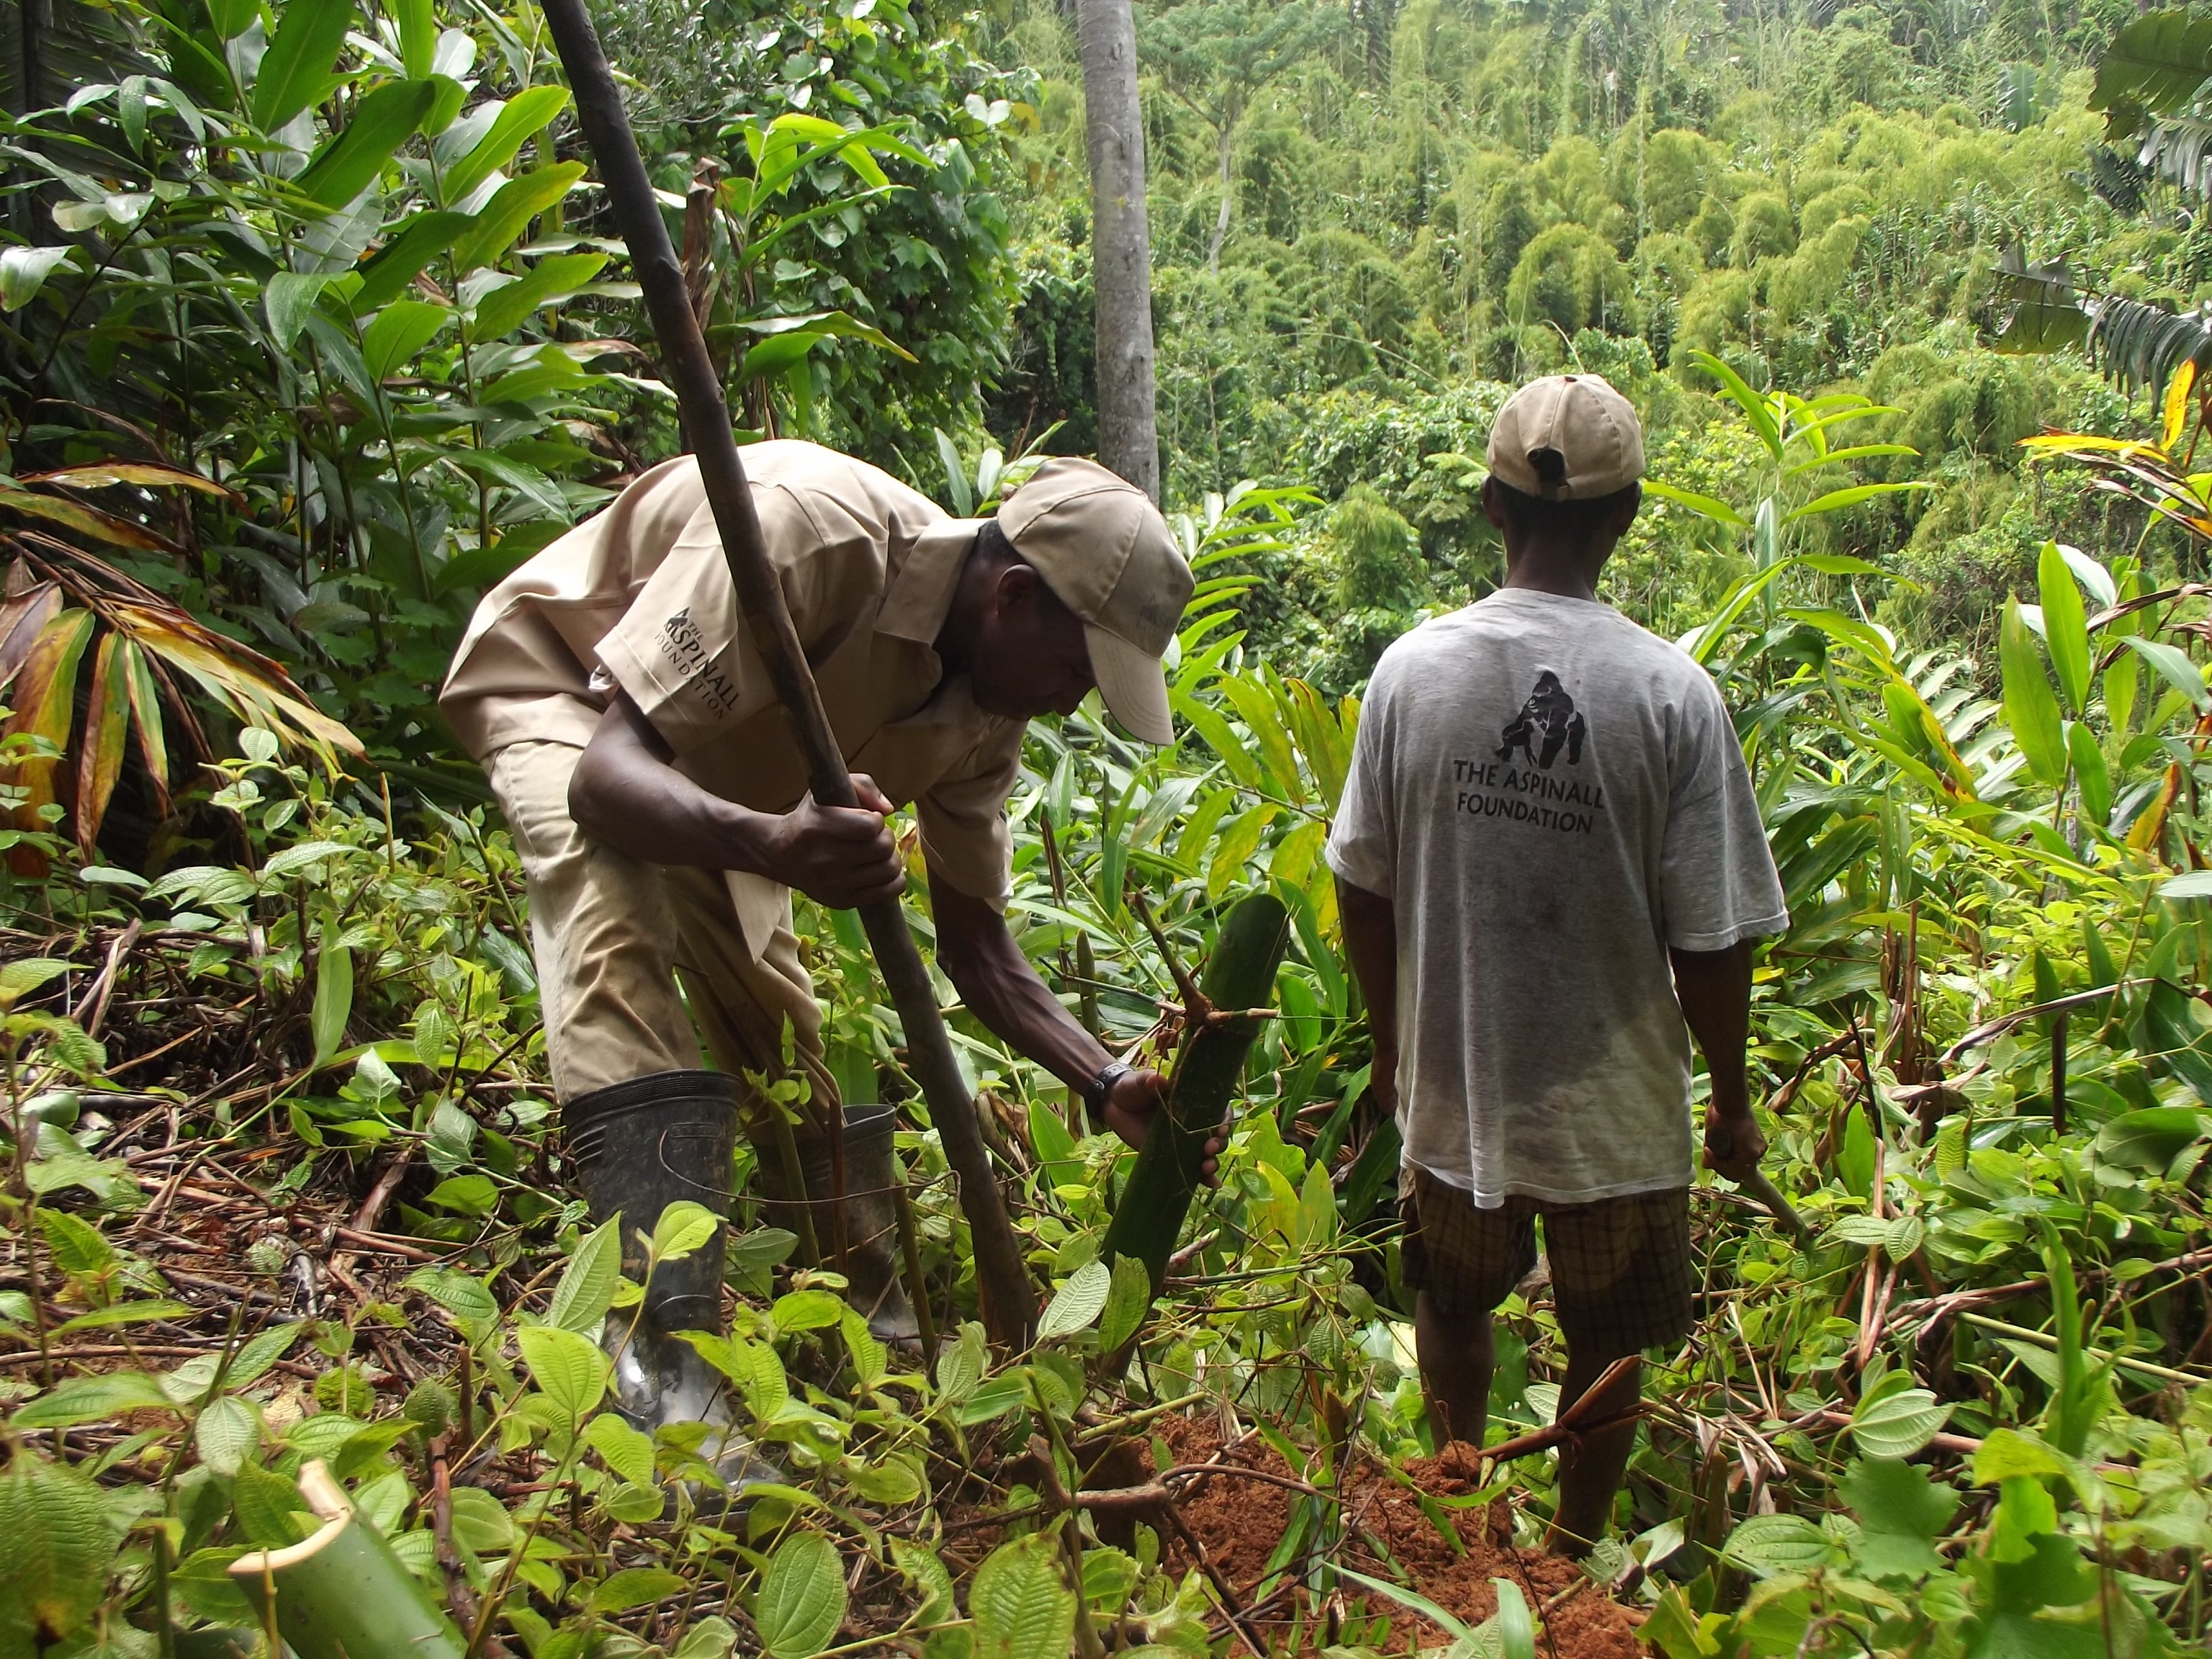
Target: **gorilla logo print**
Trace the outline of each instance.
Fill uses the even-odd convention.
[[[1570,764],[1578,763],[1588,728],[1584,717],[1575,710],[1572,699],[1553,671],[1544,671],[1519,713],[1504,729],[1498,758],[1509,759],[1517,748],[1526,758],[1548,771],[1565,746]]]

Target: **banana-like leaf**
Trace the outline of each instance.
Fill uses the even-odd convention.
[[[46,740],[57,751],[66,750],[73,724],[75,690],[82,653],[94,629],[94,616],[88,609],[64,609],[46,623],[16,675],[12,693],[15,710],[3,731],[6,737],[27,734]],[[32,830],[47,828],[40,810],[55,804],[54,757],[26,758],[15,766],[10,781],[27,793],[13,815],[17,827]],[[19,847],[11,863],[20,874],[44,874],[45,860],[33,849]]]
[[[878,329],[844,313],[833,311],[746,319],[737,325],[748,331],[771,337],[802,330],[813,334],[855,338],[891,352],[909,363],[917,360]]]
[[[2192,362],[2181,364],[2166,389],[2163,402],[2160,446],[2170,453],[2179,447],[2185,434],[2190,406],[2190,396],[2197,379],[2197,366]]]
[[[1683,507],[1709,520],[1738,530],[1749,528],[1749,521],[1729,504],[1714,497],[1686,490],[1648,477],[1642,481],[1643,490],[1647,495]]]
[[[1786,523],[1838,510],[1876,498],[1935,487],[1931,481],[1868,483],[1847,487],[1826,493],[1791,510],[1785,517]]]
[[[2115,35],[2100,61],[2088,106],[2106,113],[2108,137],[2124,137],[2136,131],[2146,112],[2163,115],[2184,112],[2194,104],[2207,78],[2212,76],[2212,15],[2183,8],[2148,13],[2130,22]]]
[[[1995,341],[1997,350],[2021,354],[2044,354],[2083,344],[2087,337],[2092,319],[2080,301],[2064,264],[2030,265],[2017,244],[2001,254],[1996,268],[2002,298],[2012,303]]]
[[[2212,122],[2186,117],[2155,119],[2145,131],[2137,155],[2138,167],[2193,198],[2212,195]]]
[[[470,325],[471,338],[481,340],[498,339],[516,329],[539,307],[566,298],[591,281],[607,262],[608,256],[600,252],[548,256],[526,275],[489,293],[477,302]]]
[[[440,210],[416,215],[362,268],[362,284],[351,301],[356,314],[366,314],[382,307],[398,295],[414,278],[476,222],[469,215]]]
[[[0,481],[0,507],[24,516],[46,520],[105,544],[144,551],[175,552],[167,541],[140,526],[66,498],[29,491],[15,486],[13,481]]]
[[[434,62],[437,37],[434,0],[401,0],[389,9],[398,24],[404,73],[410,79],[427,79],[431,74]]]
[[[2127,391],[2147,388],[2158,394],[2183,362],[2212,365],[2212,306],[2181,313],[2115,294],[2086,301],[2078,295],[2063,264],[2029,266],[2016,247],[2002,255],[1996,270],[2013,307],[1997,336],[1996,349],[2007,352],[2045,354],[2072,347],[2085,348],[2094,366]]]
[[[2075,575],[2055,542],[2044,543],[2039,562],[2039,596],[2043,610],[2045,643],[2068,706],[2077,717],[2086,712],[2093,660],[2087,629],[2085,604]]]
[[[453,245],[454,269],[464,273],[493,263],[520,237],[531,221],[561,200],[586,173],[585,163],[574,161],[543,167],[508,181],[473,217],[471,227]]]
[[[2000,637],[2000,659],[2006,720],[2032,774],[2054,789],[2063,781],[2068,765],[2059,706],[2034,638],[2022,617],[2018,599],[2008,598]]]
[[[313,746],[327,755],[335,749],[362,755],[362,744],[343,724],[321,713],[278,664],[236,641],[214,633],[187,615],[172,608],[125,601],[110,607],[113,623],[144,649],[191,676],[212,697],[249,721],[267,726],[282,738]]]
[[[2133,155],[2112,145],[2094,145],[2087,149],[2087,169],[2082,173],[2070,176],[2103,200],[2122,216],[2132,218],[2142,210],[2145,198],[2146,179]]]
[[[86,717],[85,737],[78,753],[74,822],[76,842],[85,860],[91,862],[98,832],[121,773],[127,735],[130,700],[128,669],[122,653],[130,642],[111,630],[101,637],[95,659]]]
[[[1766,398],[1753,392],[1734,368],[1711,352],[1694,350],[1690,353],[1692,361],[1718,380],[1727,395],[1742,409],[1758,436],[1778,462],[1783,459],[1784,447],[1779,426]]]
[[[0,693],[4,693],[47,623],[63,606],[63,596],[58,585],[50,580],[36,584],[16,595],[0,601]]]
[[[2126,390],[2148,389],[2155,395],[2183,362],[2194,362],[2201,368],[2212,361],[2212,307],[2180,313],[2119,295],[2108,295],[2087,307],[2092,319],[2087,345],[2093,365]]]
[[[453,315],[449,308],[422,300],[399,300],[385,307],[363,331],[360,348],[366,373],[373,384],[380,385],[409,364]]]

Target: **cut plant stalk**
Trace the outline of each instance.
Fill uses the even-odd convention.
[[[1188,1033],[1174,1070],[1163,1113],[1148,1134],[1102,1245],[1102,1259],[1110,1264],[1121,1255],[1133,1256],[1146,1266],[1152,1300],[1160,1293],[1170,1257],[1192,1200],[1202,1184],[1206,1143],[1220,1126],[1237,1089],[1246,1058],[1262,1024],[1257,1012],[1272,1000],[1276,978],[1287,948],[1290,922],[1286,908],[1273,894],[1254,893],[1237,902],[1226,916],[1187,1016]]]
[[[252,1553],[231,1564],[228,1572],[265,1623],[272,1620],[284,1643],[301,1659],[464,1659],[468,1644],[374,1526],[357,1518],[353,1505],[320,1460],[307,1462],[299,1478],[300,1491],[322,1526],[307,1540],[281,1549]]]
[[[805,758],[812,797],[824,805],[856,807],[858,799],[767,552],[728,413],[722,382],[691,306],[687,283],[610,67],[582,0],[547,0],[543,11],[574,94],[578,116],[631,258],[721,542],[741,612]],[[1036,1301],[968,1091],[938,1007],[934,989],[897,898],[863,906],[860,913],[905,1035],[910,1064],[957,1181],[959,1200],[969,1224],[984,1322],[994,1344],[1011,1349],[1025,1346],[1036,1323]],[[842,1115],[830,1114],[834,1163],[842,1170]]]

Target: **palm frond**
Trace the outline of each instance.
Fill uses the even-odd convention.
[[[2192,197],[2212,198],[2212,121],[2193,117],[2154,118],[2145,130],[2137,160],[2142,169]]]
[[[2131,217],[2141,211],[2144,204],[2147,181],[2143,168],[2135,157],[2117,146],[2093,145],[2085,147],[2086,170],[2069,176],[2105,202],[2118,215]]]
[[[2011,307],[1994,343],[1999,351],[2037,354],[2081,348],[2099,371],[2128,392],[2148,388],[2156,395],[2184,362],[2212,368],[2212,304],[2181,313],[2115,294],[2084,300],[2063,264],[2029,265],[2017,246],[2001,257],[1996,271]]]
[[[2128,392],[2148,387],[2155,396],[2184,362],[2194,362],[2201,370],[2212,363],[2212,305],[2179,313],[2119,295],[2108,295],[2083,307],[2092,319],[2087,346],[2092,364]]]

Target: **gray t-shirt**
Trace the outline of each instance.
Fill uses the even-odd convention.
[[[1393,900],[1398,936],[1399,1114],[1407,1157],[1491,1209],[1512,1194],[1566,1205],[1690,1184],[1692,1165],[1690,1041],[1673,988],[1668,947],[1707,952],[1786,927],[1787,909],[1733,723],[1711,678],[1686,654],[1601,603],[1510,588],[1413,630],[1383,653],[1362,710],[1351,770],[1326,857],[1348,883]]]

